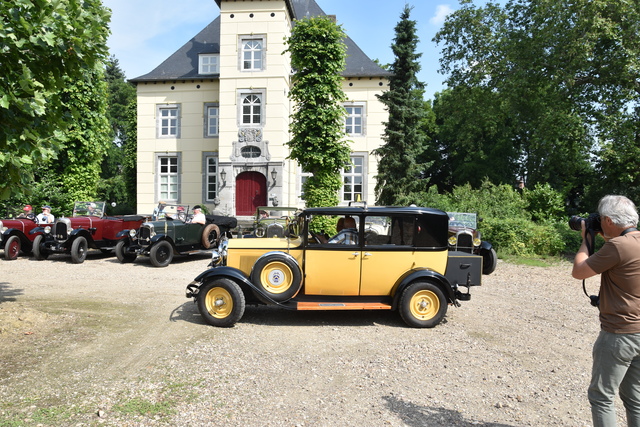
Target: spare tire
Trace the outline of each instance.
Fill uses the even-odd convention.
[[[263,256],[257,260],[253,267],[251,275],[251,281],[261,289],[271,299],[277,302],[283,302],[288,300],[295,296],[301,288],[302,282],[302,274],[297,262],[292,256],[284,253],[271,253]]]
[[[212,247],[216,247],[219,239],[220,239],[220,231],[219,227],[215,224],[209,224],[204,227],[202,232],[202,236],[201,241],[203,247],[207,249]]]

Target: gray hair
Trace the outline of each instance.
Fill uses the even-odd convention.
[[[622,227],[634,227],[637,225],[639,218],[635,204],[631,200],[624,196],[616,195],[606,195],[600,201],[598,207],[598,211],[601,217],[609,217],[615,226]]]

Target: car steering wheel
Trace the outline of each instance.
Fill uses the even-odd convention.
[[[317,243],[321,244],[323,243],[321,239],[320,238],[320,234],[312,231],[309,231],[309,232],[313,238],[314,238]]]

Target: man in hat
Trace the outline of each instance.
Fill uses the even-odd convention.
[[[152,216],[152,220],[154,221],[159,220],[165,218],[165,213],[164,208],[165,210],[166,202],[164,201],[159,201],[158,205],[154,210]]]
[[[47,205],[43,205],[45,206],[42,206],[42,213],[38,214],[36,217],[38,224],[50,224],[54,222],[55,221],[55,217],[51,214],[51,207]]]
[[[200,204],[193,207],[193,216],[190,222],[192,223],[205,224],[206,222],[206,218],[204,214],[202,212]]]
[[[35,218],[35,215],[33,213],[32,206],[30,205],[25,205],[23,209],[23,212],[18,215],[18,218],[22,218],[33,219]]]

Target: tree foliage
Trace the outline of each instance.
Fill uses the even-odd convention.
[[[0,2],[0,51],[3,57],[0,66],[0,169],[4,178],[0,183],[0,199],[26,191],[32,179],[34,167],[54,157],[64,144],[63,132],[82,112],[67,108],[62,90],[69,82],[82,81],[86,75],[100,68],[107,51],[106,43],[110,13],[98,0],[66,0],[56,1],[34,0],[13,0]]]
[[[117,206],[114,212],[123,213],[130,213],[135,212],[136,202],[136,145],[136,91],[133,85],[126,82],[124,73],[120,67],[117,59],[112,55],[106,63],[105,76],[108,90],[107,113],[111,131],[110,143],[107,148],[107,153],[102,163],[101,182],[98,190],[100,199],[116,202]]]
[[[56,159],[47,164],[43,176],[50,178],[55,177],[59,184],[53,196],[61,206],[68,207],[78,200],[92,200],[96,198],[100,182],[101,163],[107,153],[111,138],[111,134],[107,114],[107,86],[102,69],[95,69],[85,73],[83,80],[73,81],[66,77],[67,87],[61,92],[64,109],[77,112],[74,122],[65,129],[63,143],[64,149],[58,154]],[[39,168],[36,172],[36,178],[43,172]]]
[[[416,53],[417,45],[419,40],[416,33],[416,22],[410,19],[411,6],[406,5],[395,28],[396,33],[392,47],[395,59],[388,69],[393,73],[389,78],[389,90],[378,96],[379,100],[385,105],[389,113],[389,117],[383,138],[384,144],[373,151],[379,158],[376,191],[377,203],[383,205],[395,205],[404,196],[423,189],[426,182],[419,179],[425,176],[427,166],[424,161],[424,156],[427,151],[427,140],[423,126],[428,126],[423,98],[424,84],[418,80],[417,75],[421,68],[418,60],[422,53]]]
[[[290,150],[289,158],[296,160],[303,170],[312,174],[303,185],[304,198],[308,207],[333,206],[338,204],[338,192],[342,184],[340,172],[350,161],[350,149],[344,133],[344,122],[345,110],[341,103],[347,98],[342,89],[342,79],[341,75],[346,63],[346,46],[343,41],[346,36],[342,28],[325,15],[297,20],[290,36],[286,41],[288,46],[285,52],[290,53],[292,66],[295,72],[292,78],[292,86],[289,96],[295,105],[290,127],[292,138],[288,143]]]
[[[640,4],[636,2],[612,2],[605,0],[571,0],[549,1],[512,0],[502,6],[490,3],[478,8],[466,0],[459,10],[450,15],[435,40],[443,45],[441,64],[443,73],[449,74],[448,83],[453,93],[442,97],[437,117],[445,124],[445,132],[439,134],[441,146],[455,155],[465,150],[465,141],[494,141],[500,150],[494,155],[488,155],[489,142],[481,143],[480,173],[487,176],[498,171],[497,182],[513,182],[517,177],[526,176],[529,185],[546,183],[577,201],[587,191],[596,191],[588,185],[594,181],[592,153],[602,154],[596,164],[606,183],[614,184],[623,158],[631,163],[629,170],[640,171],[638,158],[633,156],[638,123],[634,118],[639,99],[640,63]],[[458,122],[472,123],[475,118],[476,123],[463,138],[451,131]],[[612,157],[612,145],[625,155]],[[482,114],[490,123],[481,123],[476,119]],[[477,101],[469,106],[468,94]],[[636,178],[625,176],[626,182],[634,182]],[[447,158],[454,177],[452,158]]]

